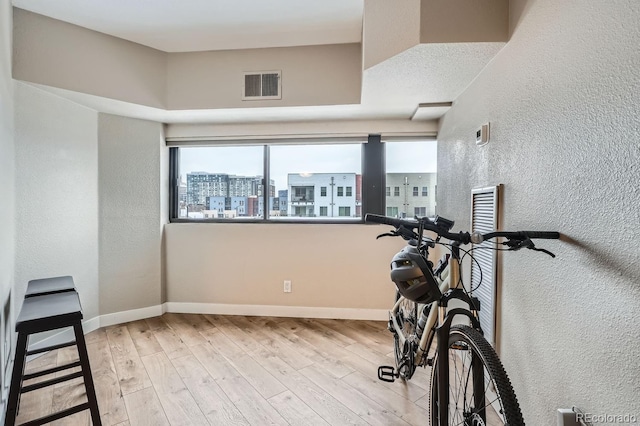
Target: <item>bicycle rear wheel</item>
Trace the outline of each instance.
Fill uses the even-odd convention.
[[[523,426],[524,422],[517,399],[506,373],[495,351],[478,331],[466,325],[453,325],[450,330],[448,346],[449,376],[449,388],[448,425],[481,426],[507,425],[512,426]],[[437,358],[432,369],[430,406],[431,426],[440,426],[437,375],[439,361]]]
[[[394,334],[394,351],[396,366],[399,372],[399,378],[406,380],[411,378],[415,369],[415,363],[414,354],[409,342],[407,340],[403,346],[401,343],[398,334]],[[405,337],[410,336],[415,334],[417,322],[417,304],[407,299],[403,298],[396,314],[396,320],[400,326],[401,330]],[[396,292],[396,303],[402,297],[399,292]]]

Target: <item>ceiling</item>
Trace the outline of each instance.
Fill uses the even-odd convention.
[[[180,52],[214,50],[294,46],[361,42],[364,0],[325,0],[319,1],[285,0],[79,0],[13,0],[14,6],[63,21],[128,40],[167,52]]]
[[[362,42],[364,0],[331,0],[313,1],[291,0],[72,0],[12,0],[16,7],[168,52],[275,47]],[[451,43],[447,44],[420,44],[362,72],[362,103],[353,105],[255,108],[234,108],[203,110],[167,111],[45,86],[38,86],[98,111],[169,123],[223,123],[285,121],[387,119],[411,119],[420,104],[453,102],[497,52],[503,47],[505,43]],[[422,109],[420,120],[433,120],[443,115],[448,108]]]

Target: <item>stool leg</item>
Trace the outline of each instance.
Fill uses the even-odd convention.
[[[14,363],[6,414],[5,417],[5,426],[11,426],[15,425],[17,415],[18,403],[21,391],[26,355],[27,347],[28,334],[24,333],[18,333]]]
[[[92,377],[84,335],[81,324],[80,323],[73,325],[74,329],[75,337],[78,350],[79,358],[83,375],[85,388],[90,410],[92,421],[94,426],[102,426],[101,422],[94,384]]]

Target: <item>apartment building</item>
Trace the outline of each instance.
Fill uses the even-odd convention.
[[[357,199],[357,182],[355,173],[312,173],[308,174],[288,174],[287,180],[288,184],[288,194],[290,194],[288,214],[291,217],[317,217],[321,218],[350,217],[356,217],[358,207],[362,201]]]
[[[436,177],[436,173],[386,173],[386,180],[385,197],[386,203],[386,215],[393,217],[412,217],[416,216],[420,217],[427,216],[433,217],[435,214],[435,199]]]

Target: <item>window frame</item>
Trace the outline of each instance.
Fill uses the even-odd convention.
[[[194,141],[182,141],[168,144],[169,152],[169,223],[237,223],[241,224],[262,223],[311,224],[363,224],[365,213],[385,215],[386,211],[386,175],[385,144],[382,140],[380,134],[371,134],[366,138],[335,138],[335,144],[348,143],[361,145],[361,180],[360,205],[356,204],[355,210],[349,212],[350,216],[332,218],[307,220],[303,218],[286,218],[275,216],[269,217],[266,208],[261,218],[234,219],[226,218],[209,218],[195,219],[178,217],[179,211],[179,181],[180,149],[195,146],[242,146],[253,141],[227,141],[222,143]],[[266,140],[257,140],[253,145],[263,146],[264,151],[263,158],[263,185],[270,177],[270,143]],[[269,205],[269,191],[265,189],[261,195],[264,207]],[[313,145],[317,144],[312,138],[296,143]],[[353,218],[350,213],[356,213],[361,212],[362,218]],[[432,141],[433,137],[425,135],[421,140]],[[358,196],[357,192],[352,190],[352,196]],[[326,139],[319,143],[327,143]]]

